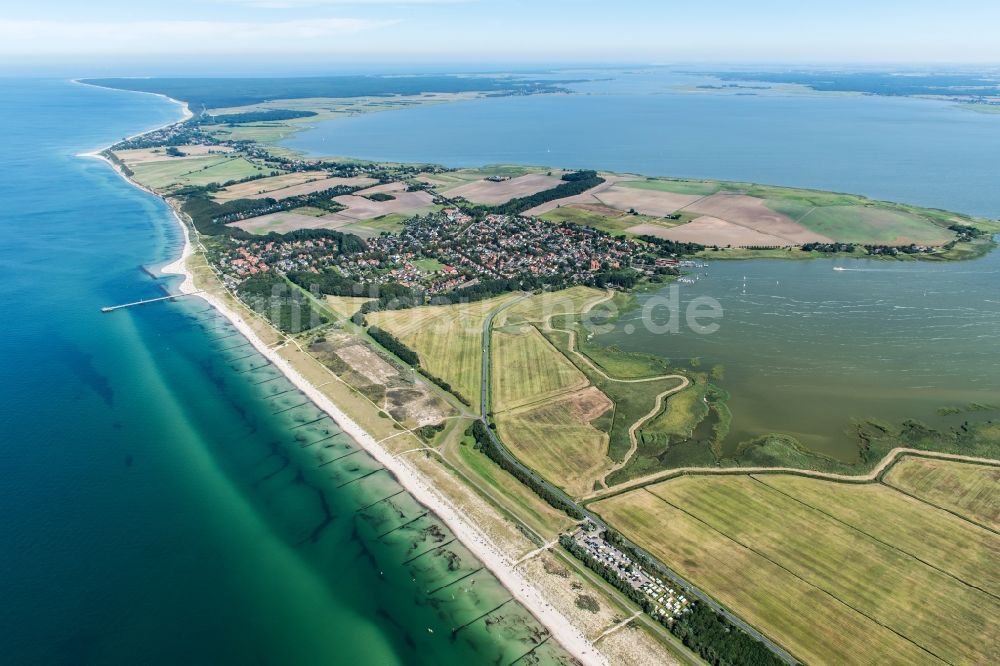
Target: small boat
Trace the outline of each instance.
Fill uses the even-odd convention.
[[[838,266],[837,266],[832,269],[835,271],[843,271],[847,270],[846,268]]]

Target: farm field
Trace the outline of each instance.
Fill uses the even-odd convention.
[[[595,503],[591,506],[629,537],[807,662],[870,663],[992,663],[1000,657],[994,638],[1000,627],[1000,600],[995,596],[996,574],[984,574],[982,567],[1000,568],[1000,536],[881,485],[855,486],[783,475],[682,477]]]
[[[353,316],[364,304],[373,299],[366,297],[351,297],[327,295],[325,298],[327,305],[336,313],[346,318]]]
[[[584,205],[564,205],[551,210],[541,215],[541,219],[556,224],[569,223],[596,228],[606,232],[616,234],[624,232],[630,226],[634,226],[635,222],[633,218],[626,216],[623,212],[612,210],[604,210],[596,211]]]
[[[397,189],[370,188],[354,194],[335,196],[334,201],[344,206],[344,210],[331,214],[328,218],[336,220],[345,219],[353,221],[368,220],[392,214],[405,214],[409,215],[426,212],[432,209],[434,204],[432,195],[424,191],[408,192]],[[364,196],[375,192],[390,193],[395,198],[385,201],[375,201]]]
[[[552,172],[553,176],[546,173],[534,173],[517,176],[504,181],[477,180],[451,188],[442,190],[442,194],[450,198],[461,197],[473,203],[488,204],[499,204],[504,203],[514,198],[527,196],[557,186],[563,182],[560,178],[562,172]]]
[[[197,144],[177,146],[177,148],[183,155],[178,157],[167,154],[165,148],[146,148],[122,150],[115,151],[116,156],[128,165],[146,162],[153,162],[174,161],[190,157],[206,156],[230,153],[234,151],[232,147]]]
[[[647,235],[679,242],[690,242],[710,246],[730,247],[785,247],[793,244],[786,238],[763,232],[707,215],[701,215],[686,224],[673,227],[665,227],[661,225],[646,223],[630,227],[626,231],[638,235]]]
[[[966,518],[996,531],[1000,530],[1000,468],[995,467],[916,457],[907,457],[895,465],[884,478],[885,483],[919,499]]]
[[[883,484],[837,484],[817,479],[783,475],[755,475],[755,480],[877,540],[891,545],[954,577],[970,583],[995,596],[1000,596],[1000,537],[989,531],[899,492]],[[993,486],[993,494],[997,494],[998,486]],[[951,463],[960,466],[966,463]]]
[[[949,230],[930,223],[926,220],[907,212],[874,206],[858,205],[832,205],[809,208],[803,212],[797,211],[795,206],[783,201],[764,200],[768,207],[779,212],[785,210],[799,224],[815,232],[842,242],[896,245],[913,243],[939,246],[955,237]]]
[[[344,178],[340,177],[329,177],[324,172],[296,172],[232,185],[213,194],[213,199],[220,202],[244,198],[250,199],[269,198],[280,199],[324,190],[339,186],[360,186],[376,182],[372,179],[365,177]]]
[[[135,164],[131,168],[137,181],[155,190],[163,190],[182,185],[205,185],[240,179],[263,173],[265,169],[252,163],[241,156],[236,157],[224,156],[208,156],[204,157],[178,158],[173,161],[159,161]]]
[[[482,336],[484,322],[490,311],[515,298],[517,294],[508,294],[479,302],[439,306],[426,306],[402,310],[375,312],[367,315],[368,323],[390,332],[419,355],[422,366],[432,374],[446,381],[467,400],[474,404],[478,402],[482,373]]]
[[[633,209],[639,213],[657,217],[662,217],[673,213],[700,200],[704,197],[699,194],[683,194],[657,189],[643,189],[622,187],[616,184],[595,195],[596,199],[602,204],[611,208],[623,211]]]
[[[575,286],[567,289],[534,295],[511,306],[498,315],[495,325],[514,324],[528,322],[540,322],[550,316],[567,315],[583,311],[587,306],[603,297],[605,293],[595,288],[580,286]]]
[[[647,179],[643,180],[628,180],[617,183],[620,187],[636,189],[651,190],[676,193],[676,194],[705,196],[713,194],[719,191],[721,187],[721,183],[710,181],[692,181],[657,179]]]
[[[249,218],[232,223],[231,226],[239,228],[254,234],[266,234],[271,232],[286,233],[300,229],[321,228],[338,229],[348,223],[337,224],[324,221],[323,217],[319,217],[294,210],[273,213]],[[324,216],[328,214],[324,212]]]
[[[572,352],[569,335],[564,330],[556,330],[567,325],[556,318],[553,323],[556,329],[543,331],[546,338],[569,359],[590,381],[594,386],[611,399],[615,406],[614,411],[597,423],[609,435],[608,456],[615,462],[623,461],[631,446],[630,428],[639,420],[649,417],[656,404],[656,397],[661,393],[675,388],[682,382],[675,378],[654,378],[659,375],[669,373],[669,368],[664,365],[654,365],[654,360],[644,356],[605,350],[599,355],[591,357],[591,350],[585,347],[582,352],[583,357]],[[636,434],[641,440],[644,430],[639,428]]]
[[[592,490],[595,483],[613,462],[607,457],[607,434],[590,424],[613,407],[611,401],[596,388],[590,387],[579,391],[562,395],[539,404],[529,405],[495,415],[497,431],[505,445],[521,460],[573,496],[580,496]]]
[[[608,181],[585,193],[545,203],[527,212],[555,223],[570,222],[591,226],[613,233],[646,234],[677,241],[724,247],[782,247],[831,242],[890,245],[943,245],[956,237],[947,225],[972,221],[959,215],[898,204],[873,201],[860,196],[732,182],[669,180],[601,173]],[[667,220],[665,215],[681,215],[680,220]],[[639,217],[624,215],[629,209],[639,213]]]
[[[589,382],[583,374],[542,336],[534,326],[526,325],[492,330],[491,363],[495,370],[492,374],[492,394],[491,407],[496,413],[526,404],[534,403],[567,391],[586,387]]]

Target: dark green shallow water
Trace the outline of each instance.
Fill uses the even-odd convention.
[[[138,268],[176,257],[181,238],[163,203],[123,183],[104,164],[72,155],[175,117],[178,110],[157,98],[92,89],[57,81],[1,82],[0,115],[9,131],[0,135],[4,179],[0,180],[0,289],[6,321],[0,343],[0,504],[0,651],[6,664],[430,664],[511,663],[529,652],[544,663],[559,663],[566,655],[440,522],[412,499],[393,478],[298,393],[228,325],[195,299],[101,315],[99,306],[157,295],[161,286]]]
[[[594,338],[597,343],[664,355],[680,366],[690,366],[690,359],[697,359],[702,372],[720,364],[725,371],[719,385],[731,393],[732,429],[724,447],[731,453],[741,441],[771,433],[790,434],[815,451],[852,463],[857,453],[857,439],[847,433],[853,419],[877,418],[896,423],[912,417],[934,426],[956,426],[968,419],[997,418],[998,410],[942,415],[943,408],[964,408],[972,404],[1000,406],[1000,252],[978,260],[949,263],[854,260],[718,261],[691,272],[696,283],[678,285],[682,315],[693,298],[713,297],[724,309],[717,332],[700,336],[682,323],[678,333],[652,333],[643,318],[663,326],[669,319],[669,309],[652,304],[670,295],[670,288],[639,296],[640,308],[626,313],[609,333]]]

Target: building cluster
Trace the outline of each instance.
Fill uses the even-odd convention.
[[[220,249],[214,251],[211,259],[222,274],[227,287],[233,288],[245,279],[252,275],[274,269],[282,273],[297,271],[318,271],[331,265],[338,256],[338,241],[334,238],[321,238],[313,239],[280,241],[250,240],[233,240]]]
[[[585,283],[597,273],[627,268],[651,274],[678,266],[678,259],[652,255],[656,250],[643,242],[576,225],[559,225],[533,218],[489,214],[479,220],[454,207],[440,212],[409,218],[399,233],[384,233],[368,240],[365,250],[346,254],[339,252],[337,240],[318,237],[310,240],[266,241],[262,239],[234,240],[218,255],[217,264],[224,274],[237,282],[253,274],[252,269],[262,262],[280,272],[336,270],[342,277],[368,287],[396,283],[435,294],[474,285],[482,280],[538,278],[569,284]]]
[[[655,618],[675,618],[689,611],[690,602],[684,595],[669,584],[647,572],[642,566],[627,554],[610,544],[594,532],[579,530],[572,536],[591,556],[648,598],[652,607],[650,614]]]

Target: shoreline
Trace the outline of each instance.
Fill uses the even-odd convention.
[[[335,421],[340,428],[394,475],[399,483],[419,502],[435,514],[498,580],[524,608],[530,612],[568,653],[585,665],[604,665],[609,661],[564,615],[554,608],[487,536],[474,525],[466,521],[448,499],[434,489],[402,460],[393,455],[293,368],[291,364],[264,343],[241,316],[212,294],[202,292],[197,295],[230,321],[261,355],[268,359],[286,378]],[[177,210],[163,197],[128,177],[118,166],[101,153],[111,145],[77,156],[99,159],[109,165],[127,183],[163,201],[169,208],[174,219],[181,228],[184,240],[181,256],[161,267],[158,272],[168,275],[179,275],[183,278],[177,289],[182,293],[195,293],[194,275],[186,268],[186,261],[195,251],[191,238],[191,231]],[[181,121],[175,121],[144,131],[129,138],[167,127]],[[183,107],[186,119],[193,115],[186,105],[176,100],[169,100]]]

